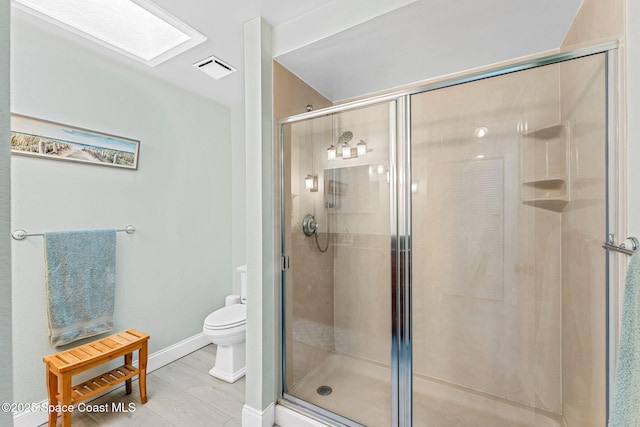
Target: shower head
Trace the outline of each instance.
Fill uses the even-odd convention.
[[[341,133],[338,140],[338,144],[341,145],[350,141],[353,137],[353,133],[350,131],[345,131]]]

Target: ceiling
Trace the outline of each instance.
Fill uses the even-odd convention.
[[[243,59],[243,23],[261,15],[273,28],[273,48],[275,59],[332,101],[338,101],[451,73],[558,48],[561,44],[580,6],[582,0],[395,0],[325,0],[236,0],[232,2],[205,0],[154,0],[154,3],[207,36],[207,41],[155,67],[150,67],[111,51],[16,9],[12,9],[12,19],[31,23],[157,77],[225,105],[235,106],[244,104]],[[191,65],[212,54],[237,68],[238,72],[218,80],[213,79]]]

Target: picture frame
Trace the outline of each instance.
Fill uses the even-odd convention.
[[[11,153],[17,155],[67,161],[136,170],[138,166],[138,161],[140,141],[128,138],[90,130],[18,114],[11,114]]]

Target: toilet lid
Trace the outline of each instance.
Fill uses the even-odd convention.
[[[217,310],[206,317],[204,326],[210,329],[227,328],[237,326],[246,322],[246,304],[234,304]]]

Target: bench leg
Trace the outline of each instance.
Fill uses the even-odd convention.
[[[140,398],[143,404],[147,402],[146,385],[146,374],[148,353],[147,342],[145,341],[142,345],[140,349],[138,354],[139,358],[139,373],[138,378],[139,382]]]
[[[58,404],[56,397],[55,397],[58,392],[58,377],[49,369],[49,365],[47,363],[46,372],[47,386],[48,390],[49,400],[49,405],[48,412],[49,410],[48,423],[48,427],[55,427],[57,420],[57,413],[55,410]]]
[[[72,413],[69,409],[72,403],[72,386],[71,382],[72,380],[71,375],[62,374],[62,390],[61,392],[62,402],[60,402],[63,406],[61,410],[62,412],[63,423],[62,424],[63,427],[71,427],[71,421]]]
[[[133,380],[129,379],[125,381],[126,387],[126,393],[127,395],[131,394],[132,390],[132,381]],[[131,365],[132,363],[132,353],[129,353],[124,355],[124,361],[125,365]]]

